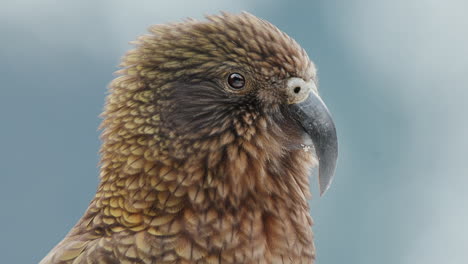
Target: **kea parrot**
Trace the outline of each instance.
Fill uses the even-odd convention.
[[[268,22],[248,13],[237,14],[224,13],[208,16],[203,20],[188,19],[183,22],[153,26],[133,43],[136,47],[123,57],[117,77],[111,82],[102,118],[102,140],[99,183],[96,193],[83,216],[60,243],[53,248],[40,264],[87,264],[113,263],[158,264],[223,263],[227,264],[314,263],[315,255],[312,227],[313,222],[309,212],[309,175],[317,166],[320,193],[327,191],[335,171],[338,149],[335,125],[327,108],[318,93],[316,69],[303,48],[293,39]]]

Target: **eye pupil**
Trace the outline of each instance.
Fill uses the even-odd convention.
[[[237,73],[231,73],[228,78],[228,82],[231,87],[235,89],[239,89],[243,88],[245,84],[245,80],[243,76],[241,74]]]

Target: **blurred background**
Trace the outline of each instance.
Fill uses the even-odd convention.
[[[234,12],[245,10],[271,22],[297,40],[307,51],[318,67],[321,93],[335,118],[340,139],[340,154],[336,178],[330,190],[322,198],[318,197],[316,178],[313,183],[312,213],[314,217],[318,264],[357,263],[361,264],[468,263],[468,124],[467,120],[468,108],[468,2],[462,0],[324,1],[253,1],[203,0],[188,2],[180,0],[162,1],[92,1],[4,1],[0,10],[0,224],[0,251],[3,263],[37,263],[62,238],[81,216],[95,192],[98,180],[99,115],[103,107],[106,90],[121,56],[132,47],[127,43],[145,32],[148,25],[177,21],[187,17],[199,18],[223,10]]]

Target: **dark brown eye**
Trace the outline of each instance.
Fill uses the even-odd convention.
[[[237,73],[233,73],[229,75],[228,80],[229,85],[234,89],[240,89],[244,87],[245,85],[245,80],[243,76],[241,74]]]

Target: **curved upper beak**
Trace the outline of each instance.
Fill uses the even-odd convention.
[[[315,92],[311,91],[306,100],[295,104],[291,104],[290,106],[295,114],[298,121],[312,140],[319,163],[319,179],[320,195],[324,194],[326,190],[330,187],[335,171],[338,153],[338,144],[335,125],[328,109],[320,97]]]

